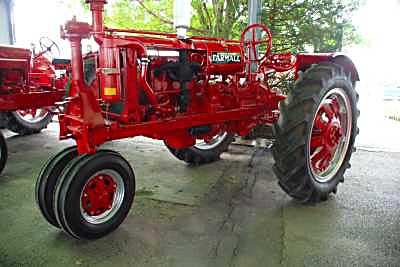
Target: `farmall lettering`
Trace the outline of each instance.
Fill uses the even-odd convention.
[[[215,64],[224,64],[237,63],[241,63],[241,57],[240,53],[212,53],[211,58],[212,63]]]

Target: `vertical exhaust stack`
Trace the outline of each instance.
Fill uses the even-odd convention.
[[[177,31],[177,35],[179,39],[186,39],[187,37],[187,32],[190,28],[190,23],[192,11],[191,2],[191,0],[175,0],[174,3],[174,27],[175,27]]]
[[[93,29],[92,29],[96,34],[103,33],[104,29],[104,23],[103,19],[104,5],[107,4],[107,0],[86,0],[86,3],[90,5],[90,9],[92,13],[92,24]]]

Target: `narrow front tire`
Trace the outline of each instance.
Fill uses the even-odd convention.
[[[8,151],[6,142],[4,137],[2,133],[0,131],[0,175],[3,170],[6,164],[8,156]]]
[[[64,149],[49,159],[42,168],[38,176],[35,187],[35,196],[36,202],[42,214],[47,221],[52,225],[58,228],[60,228],[55,216],[54,211],[53,203],[55,186],[65,168],[72,160],[78,156],[77,148],[78,147],[75,146]]]
[[[74,162],[65,170],[56,187],[54,201],[54,209],[58,223],[69,235],[79,239],[95,239],[100,238],[108,234],[117,228],[124,220],[127,216],[134,199],[135,189],[135,177],[133,171],[128,162],[115,152],[107,151],[98,151],[97,154],[80,156],[80,160]]]

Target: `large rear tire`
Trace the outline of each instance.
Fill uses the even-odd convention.
[[[357,121],[359,114],[357,107],[358,95],[354,88],[354,83],[350,74],[345,72],[342,66],[332,63],[322,63],[310,67],[297,82],[285,101],[280,103],[281,116],[273,128],[276,139],[273,149],[273,155],[275,160],[274,171],[279,181],[281,188],[292,197],[303,202],[318,202],[326,200],[331,192],[336,193],[337,185],[344,180],[343,175],[350,166],[349,162],[352,154],[356,135],[358,134]]]
[[[218,160],[223,152],[226,152],[229,146],[234,140],[234,134],[225,132],[216,136],[211,140],[208,143],[203,140],[199,140],[194,146],[182,149],[178,149],[171,147],[166,144],[168,149],[174,156],[180,160],[185,161],[186,163],[199,165],[200,164],[210,163]]]
[[[53,117],[53,113],[48,109],[31,109],[29,110],[21,110],[10,112],[5,112],[3,116],[6,122],[6,128],[12,131],[21,135],[28,135],[38,133],[45,128],[46,128],[51,121]]]
[[[6,142],[4,137],[2,133],[0,131],[0,175],[3,170],[6,164],[8,156],[8,151]]]

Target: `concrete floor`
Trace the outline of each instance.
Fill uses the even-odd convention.
[[[54,126],[38,135],[27,137],[12,136],[7,139],[10,152],[9,162],[0,180],[0,266],[220,266],[400,266],[400,153],[358,151],[352,158],[352,169],[347,172],[344,184],[339,187],[338,195],[316,206],[302,205],[293,201],[281,191],[272,172],[273,161],[269,149],[232,146],[219,162],[199,167],[190,167],[172,157],[160,143],[141,139],[118,141],[108,146],[121,152],[131,163],[135,170],[138,190],[135,203],[128,217],[118,230],[104,238],[93,242],[85,242],[74,240],[45,222],[36,206],[34,198],[34,184],[39,170],[49,155],[72,143],[57,141],[57,131]]]

